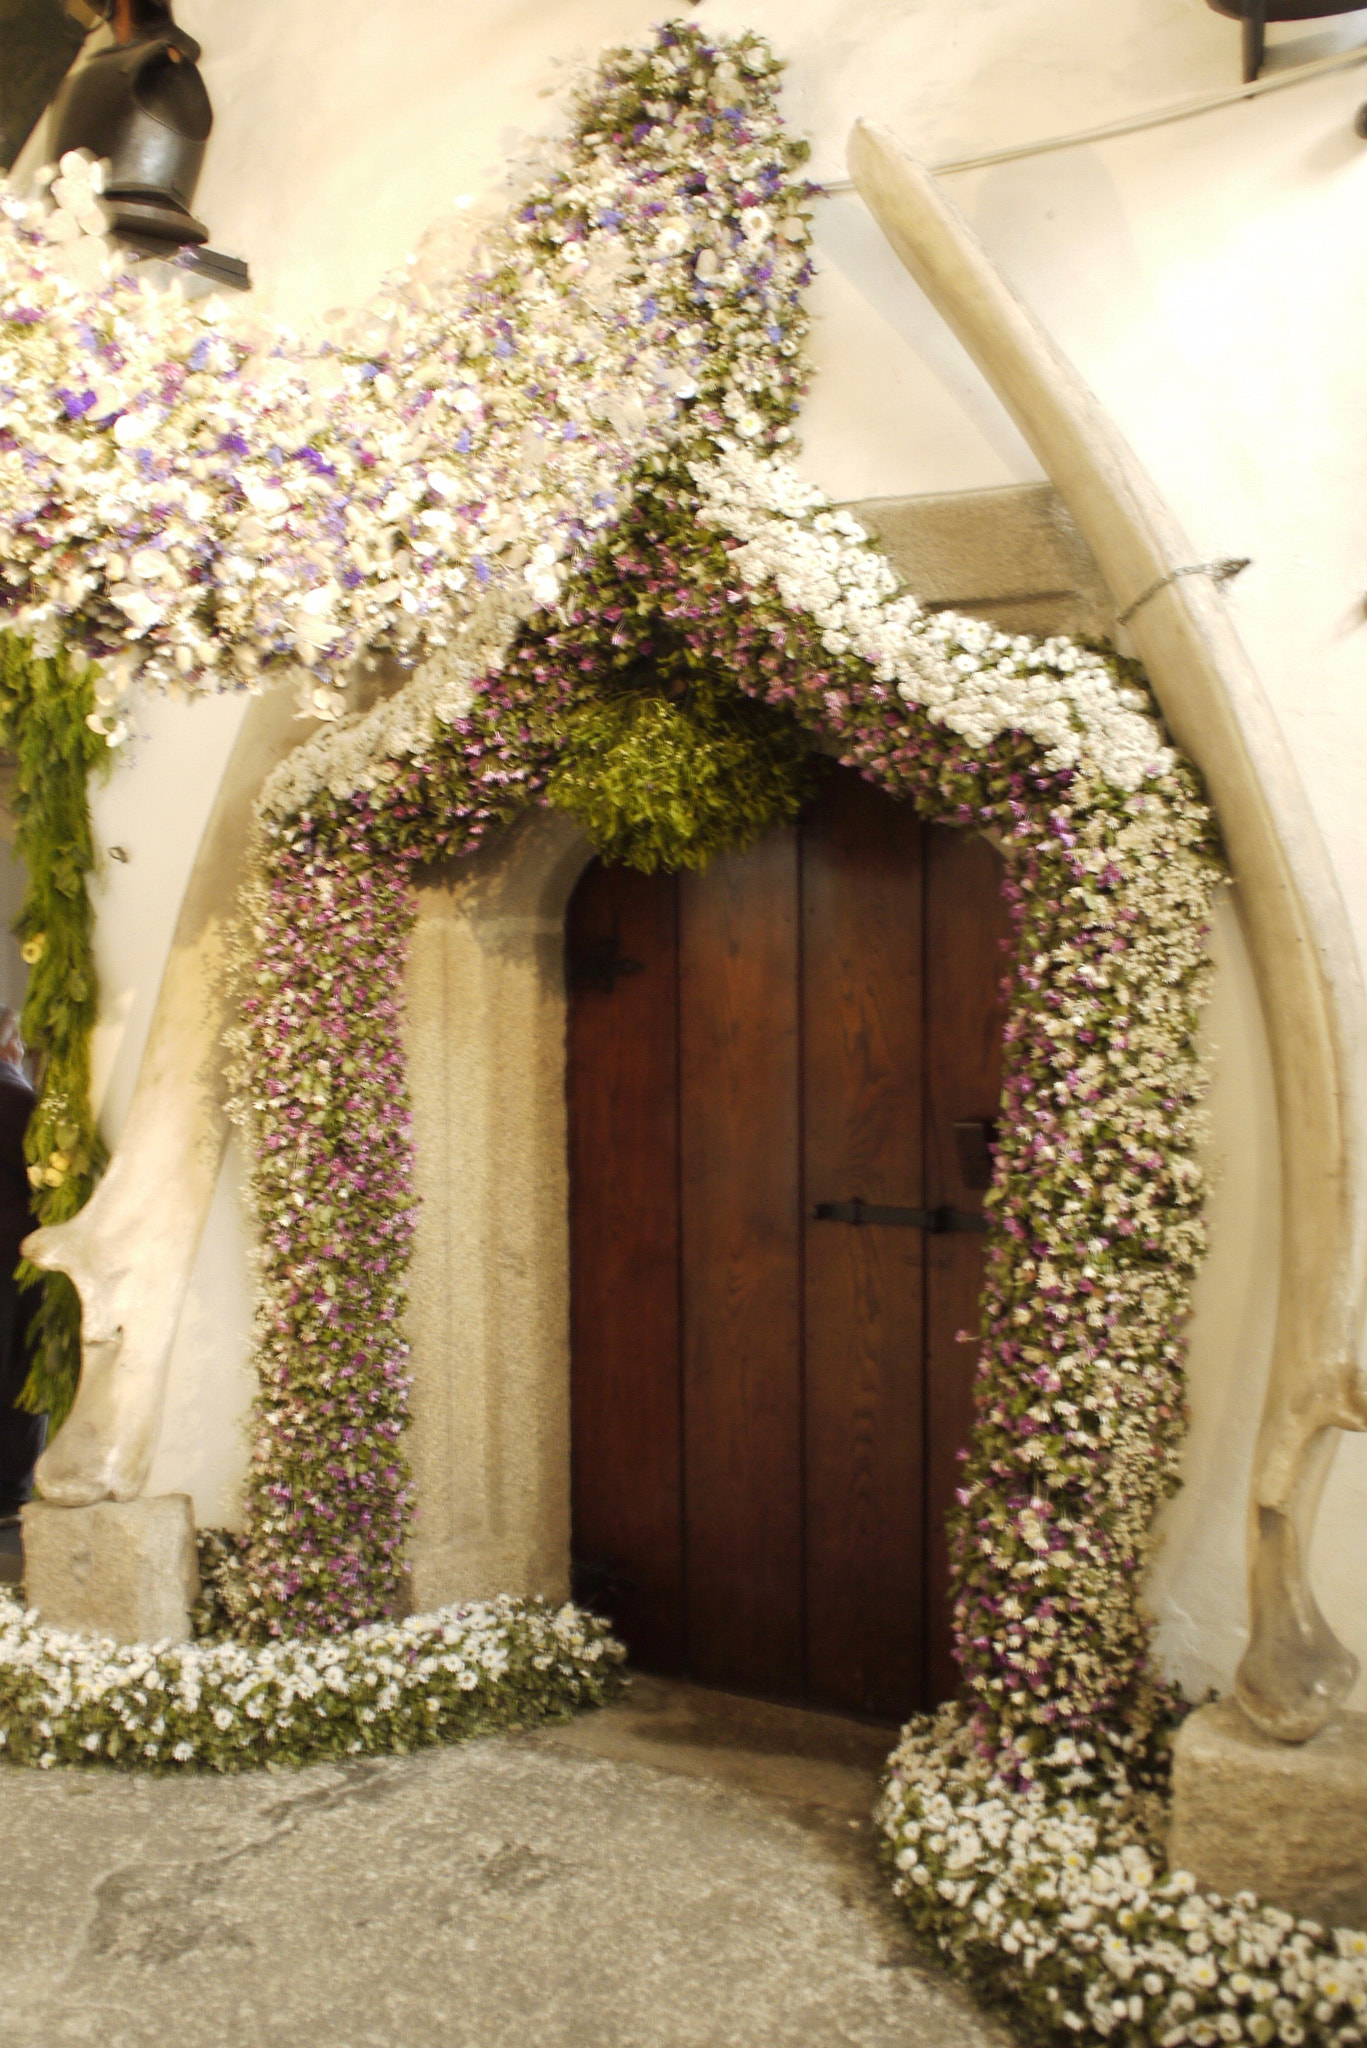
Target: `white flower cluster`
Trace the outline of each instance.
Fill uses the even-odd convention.
[[[1038,641],[1002,633],[984,622],[946,612],[927,617],[858,522],[780,461],[735,448],[691,470],[702,496],[702,520],[743,543],[732,558],[748,585],[773,584],[786,607],[812,616],[832,657],[858,657],[905,700],[982,750],[1004,731],[1023,733],[1041,746],[1047,768],[1090,767],[1113,786],[1127,790],[1170,768],[1174,760],[1140,692],[1119,683],[1108,659],[1059,637]]]
[[[1367,2041],[1367,1933],[1326,1929],[1240,1895],[1232,1900],[1200,1891],[1187,1871],[1162,1872],[1154,1850],[1122,1815],[1090,1744],[1063,1737],[1039,1761],[1067,1791],[1014,1790],[967,1755],[950,1708],[932,1722],[914,1724],[893,1756],[878,1819],[890,1843],[895,1889],[943,1952],[985,1988],[1010,1994],[1047,2031],[1159,2048],[1206,2048],[1239,2042],[1321,2048]]]
[[[131,1646],[60,1632],[0,1594],[0,1755],[40,1766],[108,1761],[139,1769],[198,1764],[229,1771],[275,1761],[304,1762],[321,1756],[390,1751],[459,1738],[486,1728],[561,1716],[579,1707],[602,1703],[614,1691],[624,1653],[600,1620],[580,1610],[507,1597],[357,1629],[345,1636],[250,1646],[231,1641]]]
[[[115,253],[106,240],[111,215],[103,199],[106,166],[82,149],[65,152],[58,164],[41,168],[35,181],[38,191],[46,193],[52,207],[40,224],[47,244],[65,249],[61,268],[72,281],[90,288],[107,281],[118,269]]]
[[[100,240],[99,167],[65,157],[48,195],[26,200],[0,186],[0,618],[49,652],[60,640],[101,660],[94,723],[117,742],[132,682],[194,690],[258,686],[266,672],[295,672],[317,712],[335,708],[334,679],[364,650],[384,646],[411,660],[446,643],[495,587],[522,612],[557,604],[568,564],[617,518],[624,478],[681,431],[754,433],[786,411],[794,371],[763,336],[793,322],[807,234],[771,87],[774,62],[758,43],[713,48],[695,34],[664,32],[652,51],[611,61],[584,98],[577,137],[542,154],[539,176],[506,218],[468,218],[440,227],[370,307],[314,344],[243,308],[156,287]],[[608,111],[627,90],[646,101],[627,139],[592,125],[596,93]],[[100,256],[73,271],[74,235]]]
[[[466,714],[473,704],[477,682],[499,670],[518,622],[517,609],[505,595],[487,601],[451,643],[423,661],[391,696],[385,697],[362,715],[337,721],[292,752],[267,779],[257,803],[258,816],[292,818],[306,810],[324,791],[341,801],[391,782],[404,759],[425,757],[440,729]]]

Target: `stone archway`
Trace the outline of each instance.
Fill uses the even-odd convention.
[[[411,944],[405,1031],[412,1094],[419,1214],[409,1281],[408,1327],[413,1385],[408,1442],[419,1508],[408,1550],[411,1597],[419,1612],[453,1599],[515,1592],[563,1599],[569,1592],[569,1409],[567,1180],[565,1135],[563,938],[565,905],[593,850],[578,828],[556,812],[528,812],[486,848],[424,877]]]
[[[421,875],[410,954],[404,1034],[413,1106],[418,1213],[409,1278],[408,1334],[413,1385],[407,1441],[418,1510],[406,1551],[413,1609],[507,1592],[567,1597],[570,1585],[569,1408],[569,1268],[564,1080],[564,917],[570,894],[594,852],[585,836],[559,813],[527,812],[481,849]],[[934,606],[971,608],[1007,631],[1101,636],[1111,624],[1104,587],[1055,491],[1043,485],[865,503],[853,508],[906,578]]]

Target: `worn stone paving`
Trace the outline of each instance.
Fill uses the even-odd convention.
[[[418,1755],[219,1781],[0,1768],[0,1828],[6,1880],[0,1931],[0,2048],[52,2048],[65,2042],[127,2048],[607,2048],[1005,2048],[1005,2037],[915,1951],[875,1863],[868,1811],[885,1734],[641,1679],[631,1704],[557,1728]]]

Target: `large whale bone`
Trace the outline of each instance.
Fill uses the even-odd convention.
[[[82,1304],[82,1376],[71,1414],[36,1468],[43,1499],[64,1506],[135,1499],[146,1481],[160,1430],[172,1344],[225,1150],[227,1131],[223,1038],[230,1016],[229,934],[236,911],[257,795],[269,772],[316,727],[299,719],[292,690],[283,686],[250,701],[226,766],[185,890],[122,1140],[92,1198],[73,1220],[34,1231],[23,1248],[37,1266],[69,1274]]]
[[[1205,776],[1238,885],[1275,1071],[1282,1158],[1280,1299],[1272,1367],[1256,1451],[1249,1507],[1251,1639],[1237,1678],[1238,1699],[1256,1725],[1281,1740],[1305,1741],[1323,1725],[1356,1681],[1357,1661],[1333,1634],[1316,1603],[1306,1575],[1311,1531],[1339,1429],[1367,1429],[1367,1380],[1358,1361],[1367,1285],[1367,1009],[1356,950],[1335,875],[1275,715],[1208,573],[1194,573],[1192,548],[1133,451],[1077,372],[1014,292],[929,172],[887,131],[860,121],[851,133],[847,158],[853,180],[896,253],[980,367],[1063,497],[1127,623],[1174,737]]]

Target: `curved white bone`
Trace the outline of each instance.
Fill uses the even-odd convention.
[[[1168,507],[1095,396],[1018,298],[930,174],[889,133],[862,121],[852,132],[848,159],[853,180],[899,257],[977,362],[1059,489],[1121,611],[1141,600],[1128,627],[1175,738],[1206,777],[1238,882],[1275,1068],[1283,1166],[1281,1288],[1273,1366],[1256,1455],[1250,1519],[1251,1644],[1239,1671],[1238,1696],[1254,1722],[1283,1740],[1308,1740],[1352,1687],[1358,1666],[1320,1614],[1305,1576],[1309,1537],[1338,1428],[1367,1429],[1367,1381],[1357,1361],[1367,1290],[1367,1008],[1354,942],[1333,871],[1277,720],[1210,578],[1186,573],[1194,555]]]
[[[78,1290],[83,1310],[82,1379],[70,1417],[38,1464],[37,1481],[43,1498],[64,1506],[135,1498],[145,1482],[159,1434],[172,1344],[227,1141],[222,1041],[231,1008],[226,941],[237,903],[255,798],[267,774],[311,729],[295,716],[292,692],[286,687],[252,702],[247,709],[187,883],[123,1137],[107,1172],[86,1207],[70,1222],[38,1229],[25,1242],[26,1253],[42,1268],[67,1272]]]

